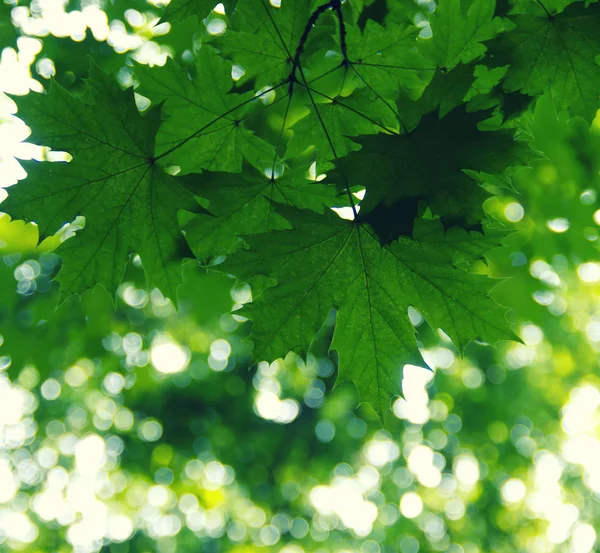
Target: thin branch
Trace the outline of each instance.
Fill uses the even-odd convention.
[[[343,17],[341,6],[341,0],[332,0],[330,3],[332,9],[336,12],[338,20],[340,41],[340,47],[343,58],[343,64],[347,66],[349,62],[347,53],[346,34],[346,29]]]
[[[292,62],[292,68],[288,77],[289,85],[288,93],[291,95],[293,91],[293,87],[296,80],[296,72],[300,69],[300,58],[303,52],[310,33],[314,25],[320,16],[320,15],[333,6],[331,1],[317,7],[310,17],[303,31]]]

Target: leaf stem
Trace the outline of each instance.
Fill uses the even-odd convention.
[[[331,0],[331,7],[336,13],[338,19],[340,42],[340,47],[343,58],[343,65],[348,65],[349,61],[347,53],[346,34],[346,29],[343,17],[341,6],[341,0]]]
[[[322,13],[331,8],[334,2],[330,1],[317,7],[314,12],[310,15],[309,19],[304,29],[294,55],[292,63],[292,68],[288,77],[289,85],[288,93],[291,95],[293,91],[293,87],[296,80],[296,72],[300,69],[300,58],[303,52],[310,33],[314,25]]]

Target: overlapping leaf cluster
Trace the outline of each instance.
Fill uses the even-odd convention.
[[[14,216],[37,221],[43,233],[50,233],[82,214],[86,228],[59,248],[64,263],[59,277],[65,293],[76,293],[99,283],[114,292],[132,252],[140,255],[149,283],[172,297],[181,278],[180,261],[193,253],[203,264],[252,282],[264,276],[252,302],[240,312],[254,320],[255,357],[271,360],[292,350],[303,353],[333,308],[337,319],[332,346],[339,356],[339,380],[355,380],[361,394],[381,414],[400,388],[404,363],[423,364],[409,316],[409,307],[418,310],[433,327],[442,329],[461,350],[471,339],[491,343],[513,337],[502,307],[488,296],[494,281],[473,271],[473,264],[498,243],[498,233],[492,233],[481,205],[495,186],[509,186],[511,173],[536,155],[527,142],[526,111],[531,100],[550,88],[558,108],[590,120],[599,106],[600,9],[595,2],[452,0],[416,4],[411,0],[382,1],[241,0],[224,3],[227,31],[194,47],[194,65],[171,60],[163,67],[136,66],[137,91],[154,105],[145,115],[136,110],[132,90],[121,92],[113,78],[92,67],[86,96],[75,99],[54,83],[45,96],[29,95],[18,105],[37,142],[73,155],[70,164],[27,164],[28,181],[16,187],[3,208]],[[165,12],[175,34],[182,19],[196,16],[198,29],[214,5],[206,0],[173,0]],[[341,219],[332,208],[345,208],[352,218]]]

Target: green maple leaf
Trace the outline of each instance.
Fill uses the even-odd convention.
[[[359,390],[362,401],[369,402],[380,416],[389,408],[391,398],[399,393],[404,363],[423,364],[408,315],[408,306],[418,309],[433,326],[445,330],[461,351],[472,338],[492,342],[513,337],[502,308],[487,296],[492,282],[485,276],[468,273],[454,265],[455,248],[433,242],[402,238],[383,248],[368,225],[342,220],[330,211],[321,216],[312,212],[279,207],[279,211],[291,224],[293,229],[244,237],[252,249],[236,254],[224,264],[223,270],[231,272],[244,279],[261,273],[279,283],[268,289],[240,312],[254,321],[255,359],[272,359],[283,356],[289,351],[304,352],[331,309],[336,308],[336,325],[332,345],[339,355],[339,381],[354,380]]]
[[[356,26],[349,26],[347,41],[350,60],[350,75],[359,87],[367,87],[381,97],[393,101],[400,90],[412,97],[418,97],[431,78],[434,68],[429,60],[423,57],[417,48],[416,38],[420,29],[413,25],[399,25],[390,23],[385,27],[369,19],[363,31]]]
[[[267,167],[272,160],[273,148],[244,126],[243,121],[255,98],[254,93],[238,94],[229,94],[233,84],[230,65],[210,46],[204,44],[197,55],[196,76],[191,80],[186,71],[174,61],[169,61],[164,67],[152,68],[140,65],[137,69],[140,79],[139,91],[156,103],[164,102],[164,119],[156,138],[156,156],[163,156],[164,163],[179,165],[182,173],[203,170],[241,172],[243,158],[261,168]]]
[[[368,211],[380,203],[391,204],[405,198],[420,198],[431,208],[434,214],[444,217],[455,224],[460,222],[468,224],[478,223],[483,217],[481,204],[489,194],[464,172],[466,169],[500,174],[509,167],[524,165],[531,159],[533,152],[526,142],[515,140],[511,130],[479,131],[478,124],[486,117],[484,112],[468,113],[462,108],[452,111],[440,120],[435,113],[424,116],[415,130],[407,135],[380,135],[357,138],[362,147],[361,151],[353,152],[336,162],[337,169],[352,184],[359,184],[367,188],[367,194],[361,209]]]
[[[16,217],[36,221],[42,236],[53,233],[79,215],[85,216],[85,229],[59,247],[63,265],[58,277],[63,295],[78,293],[99,283],[114,293],[119,284],[131,253],[138,253],[144,265],[149,285],[158,287],[171,298],[175,298],[175,289],[181,281],[181,258],[188,252],[177,222],[177,210],[194,207],[193,197],[154,162],[154,137],[160,122],[160,110],[153,110],[145,116],[138,114],[131,90],[122,92],[116,83],[93,65],[87,85],[91,103],[86,103],[72,96],[54,81],[47,95],[31,94],[18,100],[19,109],[26,114],[33,131],[33,140],[57,150],[68,151],[74,158],[70,163],[24,163],[28,176],[27,181],[12,188],[2,207]]]
[[[555,15],[538,10],[537,14],[516,15],[511,18],[516,27],[513,31],[504,34],[495,41],[491,50],[495,63],[510,64],[503,88],[508,92],[518,91],[533,96],[542,95],[548,86],[552,88],[557,109],[567,110],[573,115],[582,115],[591,120],[600,105],[600,66],[596,61],[600,48],[600,4],[593,4],[586,8],[581,2],[569,6],[561,13]]]
[[[494,18],[495,2],[487,0],[472,0],[466,3],[461,0],[440,0],[434,13],[431,17],[430,22],[433,35],[431,39],[424,39],[419,45],[422,53],[439,67],[449,70],[461,63],[468,63],[483,56],[486,50],[483,42],[490,40],[504,29],[504,22],[499,18]],[[469,8],[463,10],[465,3]]]
[[[335,203],[336,188],[307,178],[307,168],[303,167],[285,172],[280,178],[272,179],[248,167],[241,174],[213,173],[192,174],[178,179],[184,187],[203,198],[209,200],[209,214],[198,214],[186,224],[185,231],[187,240],[197,257],[204,259],[233,252],[243,243],[238,236],[266,232],[270,230],[289,228],[287,221],[275,211],[269,199],[322,213],[326,207]]]

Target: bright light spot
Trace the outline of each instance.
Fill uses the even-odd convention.
[[[588,189],[581,193],[580,198],[581,203],[585,205],[590,205],[594,203],[596,201],[597,195],[596,191],[592,189]]]
[[[142,27],[146,22],[146,17],[138,11],[133,9],[128,9],[124,11],[125,18],[130,25],[135,28],[138,27]]]
[[[547,306],[551,305],[554,301],[556,296],[555,293],[549,290],[541,290],[533,292],[532,297],[538,304],[542,305]]]
[[[416,327],[423,323],[424,319],[420,312],[411,306],[409,306],[407,312],[408,310],[408,315],[412,325]]]
[[[210,488],[216,489],[222,486],[227,483],[228,477],[227,471],[224,465],[223,465],[217,461],[210,461],[205,468],[205,477],[210,483]]]
[[[149,488],[147,494],[147,502],[151,505],[155,507],[162,507],[166,505],[169,501],[171,494],[170,490],[166,487],[161,485],[156,485]]]
[[[551,286],[556,287],[560,285],[560,279],[556,273],[553,269],[549,264],[542,260],[536,260],[531,263],[530,268],[530,273],[533,277],[543,281],[547,284]]]
[[[267,546],[271,546],[276,544],[280,538],[280,533],[276,526],[268,525],[263,527],[260,531],[260,539],[263,544]]]
[[[298,402],[292,399],[287,399],[281,400],[277,394],[271,391],[261,391],[258,395],[255,401],[255,409],[258,415],[267,420],[271,420],[283,424],[287,424],[293,421],[299,415],[300,409]]]
[[[255,96],[265,105],[271,104],[275,100],[276,94],[275,90],[270,86],[266,86],[256,91]]]
[[[231,77],[234,81],[238,81],[240,79],[244,76],[246,72],[244,68],[242,66],[233,64],[231,71]]]
[[[524,209],[521,204],[515,202],[511,202],[505,206],[504,210],[504,214],[506,219],[511,222],[519,222],[523,218],[524,214]]]
[[[535,455],[535,477],[537,488],[546,488],[549,486],[557,484],[561,477],[564,469],[564,463],[561,458],[547,451],[537,451]]]
[[[375,439],[367,443],[364,449],[366,459],[372,466],[381,467],[396,460],[400,454],[400,450],[397,444],[391,440],[379,440]]]
[[[542,341],[544,337],[542,330],[537,326],[530,323],[522,325],[520,330],[521,336],[523,340],[527,346],[534,346],[539,345]]]
[[[521,344],[516,344],[507,351],[505,360],[509,368],[514,369],[519,369],[530,364],[534,360],[536,351],[535,349]]]
[[[337,213],[340,218],[347,220],[354,220],[355,217],[354,212],[358,213],[360,209],[360,205],[356,205],[354,209],[351,207],[342,207],[336,208],[338,207],[330,208],[336,213]]]
[[[210,354],[215,360],[220,361],[226,361],[231,353],[231,347],[229,343],[223,339],[218,339],[211,344],[210,349]]]
[[[453,469],[456,477],[465,487],[469,488],[475,485],[479,479],[480,474],[478,461],[472,456],[467,454],[463,454],[458,456],[455,460]]]
[[[41,393],[44,399],[51,401],[56,400],[59,396],[61,392],[61,386],[59,382],[54,378],[50,378],[43,383],[41,387]]]
[[[393,405],[393,411],[396,417],[407,420],[415,424],[425,424],[429,419],[430,415],[430,411],[428,407],[429,398],[426,388],[427,384],[433,379],[434,373],[430,370],[420,367],[412,365],[404,365],[403,370],[402,391],[405,398],[398,398]]]
[[[75,500],[80,502],[77,510],[81,510],[83,516],[68,529],[67,534],[67,540],[74,546],[75,550],[90,550],[93,543],[100,540],[105,536],[107,529],[107,523],[108,507],[102,502],[97,500],[94,496],[93,491],[89,490],[89,484],[81,482],[73,489],[73,493],[80,497]]]
[[[134,422],[134,418],[132,413],[129,409],[125,408],[120,408],[116,413],[114,417],[114,423],[117,429],[124,431],[128,430],[132,428]]]
[[[37,451],[35,456],[37,461],[40,466],[47,469],[52,468],[56,464],[58,460],[58,456],[57,452],[53,449],[49,447],[43,447]]]
[[[483,372],[479,369],[475,367],[467,367],[462,374],[462,379],[463,383],[467,388],[471,389],[475,389],[479,387],[483,384],[485,378]]]
[[[269,179],[275,180],[281,177],[285,169],[283,165],[279,163],[276,163],[264,169],[263,174]]]
[[[569,504],[557,504],[553,502],[547,506],[546,512],[544,514],[550,523],[547,528],[546,533],[546,537],[550,543],[557,544],[564,542],[568,537],[571,529],[579,515],[579,511],[576,506]]]
[[[335,436],[335,425],[329,420],[325,419],[318,422],[315,428],[315,434],[318,440],[324,443],[330,442]]]
[[[136,309],[141,309],[147,304],[148,300],[148,293],[144,290],[138,289],[133,285],[128,283],[123,285],[120,290],[121,296],[126,303],[130,306]]]
[[[49,79],[56,74],[56,71],[54,63],[51,59],[47,58],[39,59],[36,65],[36,69],[39,75],[44,78]]]
[[[105,464],[107,459],[106,452],[106,445],[103,439],[99,436],[95,434],[91,434],[78,441],[75,447],[75,465],[78,472],[82,474],[96,474]]]
[[[423,502],[419,495],[415,492],[407,492],[401,497],[399,507],[400,505],[400,510],[403,516],[410,519],[415,518],[420,515],[423,510]]]
[[[586,283],[595,283],[600,281],[600,264],[595,262],[586,262],[578,265],[577,270],[577,274],[580,280]]]
[[[503,484],[501,490],[502,499],[508,503],[517,503],[521,501],[525,496],[526,492],[526,487],[522,480],[515,478],[510,478]]]
[[[205,27],[210,35],[216,36],[224,34],[227,28],[225,20],[219,18],[215,18],[206,23],[205,22]]]
[[[451,368],[455,360],[455,357],[453,352],[447,348],[439,347],[434,349],[429,353],[433,354],[433,365],[440,368],[447,369]],[[438,334],[441,334],[441,337],[449,342],[451,340],[440,330],[438,330]]]
[[[8,460],[0,457],[0,503],[8,503],[15,495],[19,488],[19,483],[12,471]]]
[[[569,435],[574,435],[594,432],[597,426],[600,422],[597,411],[600,406],[600,392],[594,385],[586,384],[571,391],[569,400],[562,410],[562,429]]]
[[[562,233],[568,230],[570,225],[568,219],[562,217],[550,220],[546,222],[548,228],[552,231],[558,233]]]
[[[151,442],[156,441],[161,437],[163,432],[161,424],[157,420],[148,419],[141,423],[138,429],[138,433],[141,438],[145,441]]]
[[[433,488],[439,485],[442,477],[440,469],[434,463],[434,451],[428,446],[420,444],[413,448],[408,456],[407,462],[409,470],[416,476],[418,481],[423,485],[427,487]]]
[[[405,365],[403,369],[402,390],[404,395],[408,401],[425,401],[428,396],[426,390],[427,384],[433,379],[434,375],[433,371],[414,365]]]
[[[232,299],[235,303],[242,304],[252,301],[252,293],[251,288],[248,284],[244,283],[233,287],[230,294]]]
[[[457,498],[453,498],[446,502],[444,509],[447,517],[451,520],[460,520],[464,516],[465,512],[465,507],[464,502]]]
[[[82,367],[78,365],[74,365],[67,370],[65,374],[65,382],[70,386],[74,388],[81,386],[86,382],[88,378],[88,374],[86,370]]]
[[[357,480],[360,484],[361,488],[364,492],[369,492],[378,489],[381,483],[381,478],[378,470],[371,466],[367,465],[361,467],[356,475]]]
[[[190,357],[189,350],[181,346],[176,342],[167,334],[160,334],[153,338],[150,355],[151,361],[157,371],[166,374],[171,374],[180,372],[186,369],[189,363]]]
[[[124,515],[114,515],[109,517],[108,522],[108,526],[107,537],[112,540],[118,542],[124,542],[130,537],[133,532],[133,524],[130,518]]]
[[[321,181],[326,178],[326,174],[322,173],[318,174],[317,171],[317,163],[315,160],[310,166],[307,175],[308,180],[314,181],[317,182]]]
[[[9,536],[14,539],[23,543],[31,543],[35,541],[39,533],[38,529],[25,514],[18,512],[13,512],[9,511],[1,517],[3,525]]]
[[[600,209],[594,212],[593,217],[594,222],[598,225],[600,225]]]
[[[310,501],[320,514],[326,516],[337,515],[345,526],[351,529],[361,537],[367,536],[371,531],[378,514],[377,505],[363,498],[363,491],[359,483],[354,479],[346,477],[335,477],[331,486],[317,486],[310,491]]]
[[[589,523],[579,522],[575,524],[571,537],[571,545],[573,553],[589,553],[593,548],[596,541],[596,531]]]
[[[134,98],[136,106],[138,110],[138,111],[143,112],[149,108],[151,104],[151,100],[148,98],[136,92],[135,94],[134,92]]]
[[[105,376],[103,381],[103,385],[107,392],[112,395],[117,395],[121,393],[125,386],[125,379],[123,375],[115,372],[111,372]]]
[[[2,444],[2,425],[14,425],[18,424],[26,411],[27,396],[25,391],[19,387],[3,384],[6,382],[3,378],[0,382],[0,448]]]

